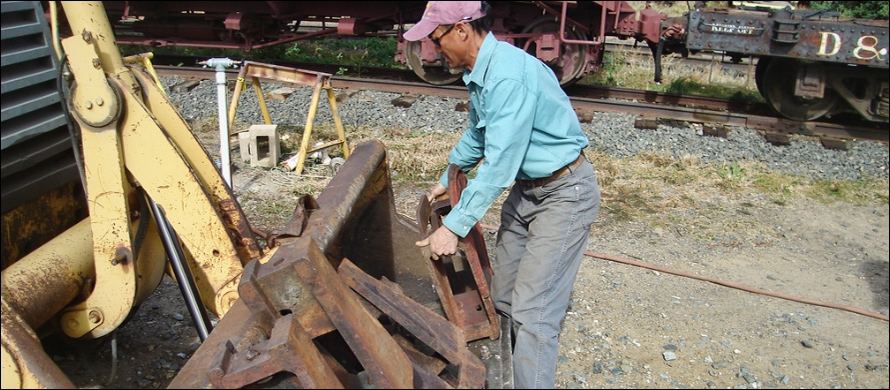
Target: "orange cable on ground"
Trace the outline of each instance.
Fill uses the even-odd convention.
[[[676,275],[705,281],[754,293],[798,302],[808,304],[821,306],[848,311],[886,321],[890,320],[888,316],[848,306],[793,296],[785,294],[777,293],[714,278],[673,270],[628,259],[624,259],[612,256],[585,251],[585,255],[596,258],[642,267]]]
[[[583,253],[587,256],[631,265],[694,279],[706,281],[721,285],[754,293],[778,298],[802,303],[826,307],[843,310],[870,317],[886,321],[890,321],[888,316],[844,305],[798,297],[764,290],[714,278],[670,269],[637,261],[613,256],[586,251]],[[486,229],[497,231],[499,228],[488,225],[480,224],[480,226]]]

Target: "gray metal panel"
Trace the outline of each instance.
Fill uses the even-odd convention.
[[[21,91],[16,95],[21,96],[5,105],[0,110],[0,117],[4,122],[54,104],[60,102],[59,94],[54,90],[39,89],[35,88]]]
[[[47,192],[58,186],[80,179],[72,150],[62,98],[57,85],[58,64],[52,44],[48,25],[40,2],[22,1],[4,1],[0,3],[2,42],[0,46],[2,71],[0,75],[0,91],[2,95],[2,124],[0,130],[2,136],[0,160],[0,176],[2,180],[2,213],[6,212]]]
[[[62,154],[66,154],[66,150],[71,148],[70,139],[68,131],[59,130],[42,134],[37,142],[22,143],[18,147],[9,149],[3,152],[4,156],[2,163],[2,168],[4,172],[16,172],[31,169],[37,163],[42,162],[30,157],[36,155],[46,155],[53,156]]]
[[[890,28],[887,21],[859,20],[839,20],[803,19],[798,14],[719,10],[712,12],[704,10],[690,12],[686,47],[691,50],[711,50],[738,53],[746,55],[794,58],[841,64],[853,64],[885,69],[890,68],[890,56],[886,52],[890,39]]]
[[[2,66],[12,65],[35,59],[39,59],[50,55],[48,49],[44,47],[42,48],[27,48],[23,50],[11,53],[2,57]]]
[[[34,2],[26,1],[3,1],[2,10],[3,13],[9,12],[26,10],[31,10],[35,8],[31,3]]]
[[[37,23],[36,16],[34,20],[18,18],[14,19],[15,24],[3,27],[2,32],[5,38],[11,38],[29,36],[37,34],[42,34],[43,32],[42,26]],[[25,15],[24,13],[19,15]]]

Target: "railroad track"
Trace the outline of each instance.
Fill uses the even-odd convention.
[[[890,144],[890,133],[886,124],[867,122],[857,118],[840,117],[830,122],[795,122],[776,116],[766,105],[725,99],[647,91],[602,87],[577,84],[566,89],[577,111],[582,115],[591,115],[596,112],[620,112],[638,116],[637,129],[655,129],[659,120],[675,120],[702,124],[705,134],[725,137],[732,127],[744,127],[757,130],[771,143],[778,145],[788,145],[792,134],[817,137],[826,148],[846,150],[849,140],[865,140]],[[332,74],[331,83],[335,88],[371,90],[404,94],[423,95],[468,99],[467,91],[463,85],[435,86],[418,80],[411,70],[365,68],[362,75],[341,75],[341,66],[337,65],[275,62],[278,65]],[[188,66],[154,65],[160,75],[178,76],[190,79],[212,79],[215,73],[212,69]],[[226,69],[227,78],[234,80],[237,76],[239,69]]]

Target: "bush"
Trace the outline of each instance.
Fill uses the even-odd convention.
[[[811,1],[807,2],[801,1],[798,6],[808,6],[814,10],[826,10],[840,13],[843,17],[883,20],[890,18],[890,11],[887,10],[890,6],[890,2],[884,1]]]

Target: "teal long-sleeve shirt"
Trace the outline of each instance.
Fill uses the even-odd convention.
[[[560,168],[574,161],[590,142],[581,129],[577,116],[552,70],[543,62],[508,43],[499,41],[490,32],[484,40],[472,70],[464,72],[463,78],[470,95],[469,125],[449,155],[449,163],[458,165],[465,173],[478,166],[475,177],[468,181],[458,203],[448,214],[442,223],[461,238],[481,219],[497,197],[517,179],[525,180],[547,177]],[[440,178],[440,183],[448,187],[447,170]]]

